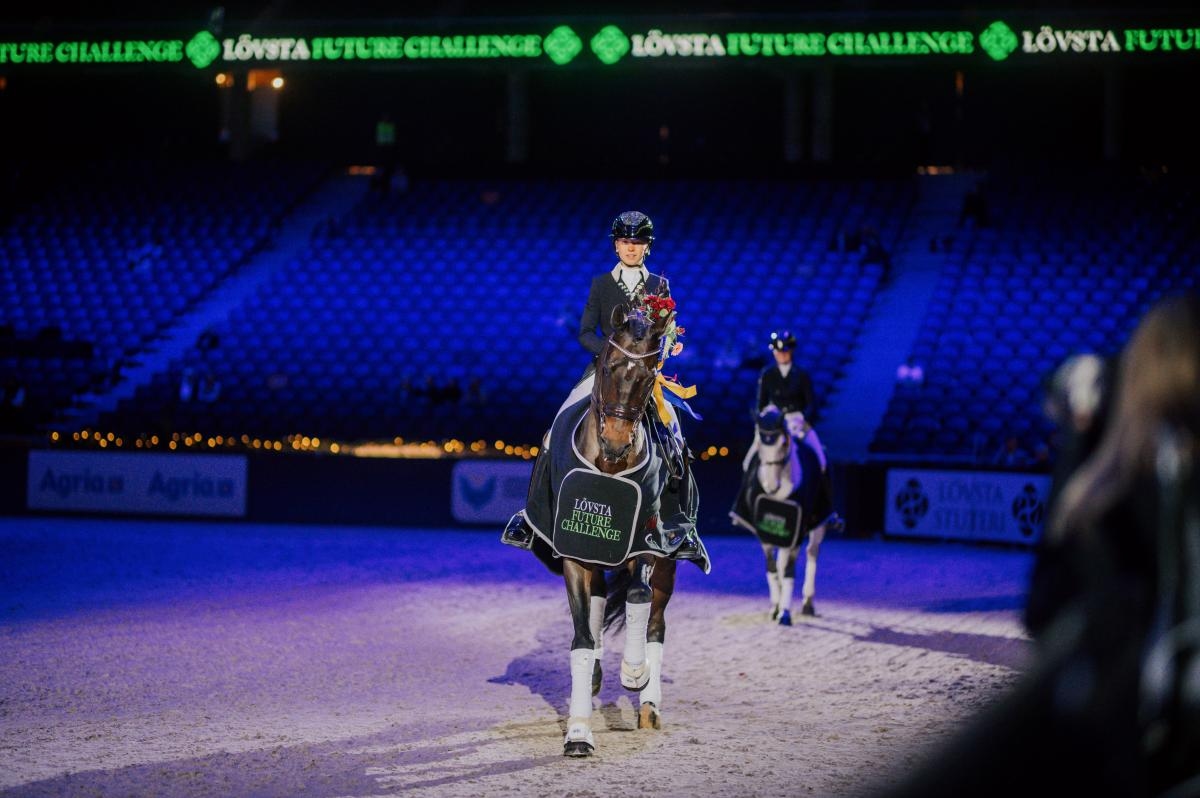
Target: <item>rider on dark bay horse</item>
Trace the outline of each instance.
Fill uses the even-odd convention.
[[[644,295],[670,296],[670,287],[665,277],[649,272],[645,265],[654,237],[654,225],[646,214],[636,211],[627,211],[616,217],[611,225],[610,238],[619,262],[610,270],[592,278],[587,300],[580,321],[578,341],[593,356],[581,379],[562,406],[566,406],[592,391],[597,356],[614,330],[614,311],[621,307],[631,307]],[[527,549],[534,543],[534,534],[521,511],[510,519],[502,536],[505,543]],[[673,449],[672,456],[677,459],[685,456],[677,419],[672,406],[668,403],[667,410],[672,422],[671,435],[660,436],[662,441]],[[550,493],[548,470],[535,463],[534,474],[529,487],[529,499]]]

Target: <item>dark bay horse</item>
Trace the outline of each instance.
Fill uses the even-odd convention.
[[[620,670],[621,685],[640,694],[638,728],[660,729],[661,673],[666,608],[675,586],[676,557],[696,560],[707,572],[707,556],[694,530],[695,510],[694,486],[683,457],[683,474],[675,473],[654,438],[665,433],[645,418],[673,323],[674,311],[652,301],[613,317],[615,330],[598,357],[590,398],[573,405],[582,416],[570,430],[569,445],[558,444],[559,458],[570,448],[571,467],[558,467],[554,547],[559,555],[574,629],[570,658],[572,682],[564,755],[579,757],[592,755],[595,746],[591,728],[592,698],[599,690],[602,675],[599,666],[604,630],[615,616],[625,621],[625,642]],[[579,477],[591,492],[584,498],[570,490],[569,481]],[[599,497],[608,487],[631,491],[611,500]],[[623,541],[605,553],[586,546],[609,546],[619,539]],[[617,569],[611,585],[604,575],[607,568]],[[613,516],[632,518],[632,523],[616,524]],[[613,593],[606,620],[606,594]],[[585,540],[574,533],[594,536],[590,542]],[[629,529],[622,538],[616,528]]]

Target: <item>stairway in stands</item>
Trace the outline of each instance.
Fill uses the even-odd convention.
[[[869,444],[884,415],[894,387],[897,368],[908,356],[939,277],[946,252],[941,248],[931,250],[931,240],[940,240],[954,232],[965,195],[979,177],[970,173],[920,176],[918,199],[891,252],[892,260],[888,283],[876,295],[838,391],[819,427],[822,440],[832,459],[841,462],[860,462],[867,459]]]
[[[82,429],[95,425],[104,413],[114,410],[120,400],[132,397],[140,386],[147,384],[155,374],[166,370],[173,358],[177,358],[207,330],[227,318],[230,311],[239,306],[277,271],[309,247],[314,228],[329,218],[340,219],[361,200],[368,189],[368,178],[342,174],[325,181],[284,220],[273,243],[237,273],[224,282],[166,329],[160,341],[140,353],[137,364],[123,371],[123,379],[110,390],[102,394],[81,396],[49,427],[62,432]]]

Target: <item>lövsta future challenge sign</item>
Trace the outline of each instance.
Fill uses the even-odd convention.
[[[774,62],[858,59],[982,59],[990,62],[1029,63],[1070,58],[1136,59],[1151,56],[1185,59],[1200,56],[1200,19],[1187,26],[1097,24],[1081,18],[1072,24],[1018,25],[997,17],[983,25],[898,25],[889,21],[878,26],[848,27],[826,21],[802,20],[756,24],[724,20],[710,24],[703,18],[687,18],[676,25],[661,21],[653,27],[627,22],[548,23],[528,30],[471,30],[468,21],[442,31],[428,28],[363,30],[351,35],[320,32],[317,25],[303,24],[304,30],[267,35],[240,34],[220,36],[204,29],[183,37],[0,40],[0,69],[60,66],[137,65],[147,67],[171,64],[203,70],[242,66],[355,64],[520,62],[553,68],[571,66],[613,67],[620,64]]]

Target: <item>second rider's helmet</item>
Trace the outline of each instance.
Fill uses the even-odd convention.
[[[769,348],[776,351],[793,351],[796,347],[796,339],[794,335],[787,331],[776,331],[771,333],[769,345]]]

